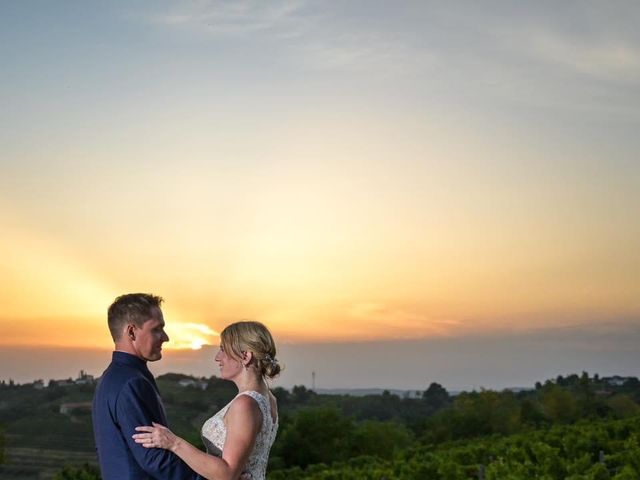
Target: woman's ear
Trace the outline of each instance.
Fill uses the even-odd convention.
[[[246,365],[250,364],[253,358],[253,352],[249,351],[243,351],[242,354],[242,363]]]

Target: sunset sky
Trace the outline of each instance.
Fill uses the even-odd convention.
[[[640,6],[634,1],[500,2],[428,2],[198,1],[185,2],[0,2],[0,346],[4,348],[63,347],[111,348],[105,309],[118,294],[139,291],[162,294],[172,348],[193,348],[218,342],[217,333],[230,321],[249,317],[267,323],[283,346],[373,344],[533,335],[556,328],[587,332],[640,327]]]

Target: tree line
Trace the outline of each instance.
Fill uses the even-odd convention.
[[[591,424],[637,418],[640,413],[640,382],[634,377],[612,380],[582,372],[537,383],[534,389],[519,392],[483,390],[452,395],[438,383],[431,383],[418,398],[401,397],[385,391],[382,395],[355,396],[318,394],[302,386],[274,389],[280,412],[280,429],[270,457],[269,478],[285,478],[278,472],[286,472],[293,479],[335,470],[345,472],[355,468],[353,462],[380,465],[390,468],[402,459],[421,465],[435,452],[460,442],[479,448],[484,438],[500,439],[526,437],[536,432],[546,432],[556,428],[567,428],[579,422]],[[214,377],[207,380],[209,386],[206,390],[178,385],[185,375],[169,374],[157,378],[174,431],[202,447],[198,432],[202,422],[236,395],[231,384]],[[90,386],[46,389],[35,395],[21,386],[12,386],[13,401],[0,414],[0,421],[8,422],[8,429],[13,432],[38,429],[41,421],[48,421],[52,430],[59,430],[68,418],[55,412],[61,401],[79,401],[90,398],[93,390]],[[499,462],[485,459],[485,463],[470,462],[464,477],[457,468],[454,476],[432,478],[479,478],[478,466],[485,465],[482,475],[488,478],[501,468]],[[92,446],[90,417],[79,416],[67,425]],[[59,472],[60,478],[98,478],[90,466],[85,468],[71,467]],[[531,454],[533,447],[527,447],[520,455],[524,464],[535,463],[542,457]],[[509,458],[510,469],[515,463],[514,457],[495,451],[493,458]],[[444,455],[449,463],[460,462],[459,456]],[[597,452],[589,450],[591,468],[598,468],[592,458]],[[631,422],[626,427],[632,434],[638,423]],[[353,478],[382,478],[374,475]],[[385,478],[422,478],[418,477],[390,477]]]

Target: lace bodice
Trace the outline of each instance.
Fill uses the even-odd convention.
[[[221,457],[226,438],[226,427],[224,423],[224,416],[232,403],[239,395],[248,395],[258,403],[263,418],[261,428],[257,435],[254,447],[247,461],[244,472],[251,474],[253,480],[264,480],[270,449],[275,439],[279,421],[273,421],[271,414],[270,401],[257,391],[246,391],[240,393],[222,409],[204,423],[201,432],[203,441],[208,453]]]

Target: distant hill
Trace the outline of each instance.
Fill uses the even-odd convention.
[[[386,392],[402,398],[420,398],[423,392],[418,390],[387,389],[379,388],[356,388],[352,389],[346,388],[317,388],[313,391],[320,395],[348,395],[356,397],[361,397],[369,395],[382,395]],[[535,390],[531,387],[509,387],[502,390],[506,391],[510,391],[514,393],[525,392]],[[450,396],[455,396],[462,392],[456,391],[449,391]]]
[[[404,398],[417,398],[422,395],[422,391],[393,389],[373,388],[355,388],[357,389],[341,388],[332,389],[326,388],[318,388],[313,391],[320,395],[347,395],[359,397],[370,395],[381,395],[386,392]]]

